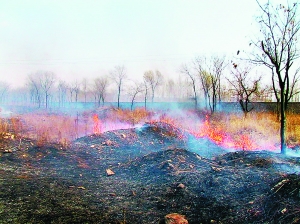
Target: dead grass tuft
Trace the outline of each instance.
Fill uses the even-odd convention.
[[[108,119],[110,119],[114,121],[119,122],[129,123],[133,125],[140,123],[145,122],[151,117],[152,113],[143,108],[135,108],[134,110],[124,109],[117,109],[113,110]]]
[[[300,115],[298,114],[287,114],[287,143],[291,145],[291,147],[298,145],[300,145]]]

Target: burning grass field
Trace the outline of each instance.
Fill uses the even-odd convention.
[[[264,150],[279,151],[279,122],[276,114],[268,112],[261,112],[249,113],[245,118],[243,114],[235,113],[226,113],[222,112],[209,115],[205,112],[196,112],[192,110],[160,111],[147,111],[142,108],[137,108],[133,111],[129,110],[120,110],[113,108],[106,107],[95,110],[87,111],[73,115],[58,112],[54,113],[43,112],[25,113],[21,115],[17,114],[9,119],[0,119],[0,133],[5,133],[11,132],[20,137],[33,139],[38,141],[38,145],[51,142],[59,143],[64,147],[77,138],[91,134],[99,134],[109,130],[123,129],[135,127],[146,122],[155,122],[159,121],[176,126],[182,130],[187,132],[198,138],[207,138],[219,145],[229,149],[242,150]],[[292,113],[287,115],[287,142],[289,147],[296,150],[300,144],[300,115]]]
[[[171,213],[178,213],[185,216],[189,223],[300,223],[300,159],[295,156],[300,143],[299,123],[300,115],[288,114],[288,140],[290,156],[279,155],[279,123],[275,114],[267,113],[251,113],[245,118],[239,114],[219,113],[210,116],[206,112],[184,111],[146,111],[140,108],[133,111],[110,108],[101,108],[72,115],[60,113],[25,113],[0,120],[0,223],[167,223],[164,217]]]

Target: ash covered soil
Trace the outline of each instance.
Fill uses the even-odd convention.
[[[33,140],[8,138],[1,143],[0,154],[0,223],[128,223],[138,224],[164,223],[164,216],[170,213],[183,214],[190,223],[300,223],[300,159],[264,151],[256,152],[229,152],[205,139],[197,139],[168,124],[159,122],[146,124],[140,128],[111,131],[98,135],[85,136],[74,141],[68,149],[62,149],[59,145],[51,144],[38,147]]]

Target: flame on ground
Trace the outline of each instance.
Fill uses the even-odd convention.
[[[203,138],[205,137],[209,139],[218,145],[224,147],[228,148],[232,148],[236,150],[254,150],[258,149],[258,146],[252,141],[248,135],[244,134],[242,134],[235,140],[225,132],[223,130],[211,126],[208,119],[208,116],[206,116],[206,120],[205,121],[201,126],[198,132],[194,132],[193,134],[198,138]]]
[[[210,117],[206,116],[205,122],[202,124],[199,131],[195,133],[196,132],[193,133],[196,137],[201,138],[205,137],[209,139],[218,145],[223,147],[232,149],[237,150],[249,151],[254,150],[259,150],[263,148],[266,149],[273,151],[278,150],[278,148],[273,145],[263,146],[263,147],[259,145],[254,142],[249,134],[240,134],[239,136],[235,136],[235,139],[224,131],[218,128],[212,127],[209,122],[209,118]]]
[[[215,123],[212,121],[222,122],[213,116],[211,121],[208,114],[205,120],[202,120],[192,112],[181,114],[174,116],[164,113],[160,115],[140,109],[141,110],[129,111],[114,110],[106,116],[101,116],[101,121],[97,113],[92,114],[88,114],[82,119],[77,120],[74,127],[74,119],[70,116],[65,116],[49,114],[36,114],[22,115],[22,119],[16,118],[10,118],[9,122],[0,120],[0,131],[4,133],[9,132],[8,128],[12,129],[15,137],[20,135],[36,139],[42,144],[50,141],[59,143],[66,147],[69,145],[70,141],[79,136],[74,134],[74,129],[81,136],[89,134],[100,134],[107,131],[132,128],[141,126],[145,123],[158,122],[169,124],[169,125],[159,124],[166,130],[165,135],[172,136],[185,139],[185,133],[189,133],[197,138],[205,138],[210,140],[221,147],[236,150],[259,150],[280,151],[280,146],[278,141],[272,141],[272,135],[266,134],[249,127],[245,128],[238,126],[236,132],[226,130],[226,126]],[[297,148],[297,144],[289,144],[289,148]],[[294,124],[299,120],[295,120]]]
[[[258,144],[253,140],[251,135],[244,133],[239,134],[241,135],[235,136],[230,136],[230,134],[220,128],[214,127],[210,124],[209,120],[209,116],[207,114],[205,121],[201,124],[199,124],[197,130],[192,129],[190,124],[184,124],[184,122],[173,119],[166,116],[162,116],[157,120],[153,120],[149,123],[156,122],[161,122],[166,123],[185,131],[191,134],[197,138],[206,138],[210,140],[216,144],[222,147],[230,149],[247,151],[264,149],[274,151],[279,150],[279,148],[274,145],[262,145]]]
[[[101,134],[102,131],[101,122],[97,114],[94,114],[93,117],[94,126],[93,129],[94,134]]]

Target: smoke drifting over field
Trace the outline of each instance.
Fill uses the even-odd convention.
[[[196,111],[190,108],[185,108],[183,104],[167,103],[154,104],[148,111],[141,107],[137,107],[132,111],[128,109],[118,109],[109,106],[92,109],[90,108],[85,108],[83,104],[80,104],[74,108],[54,108],[47,111],[38,111],[28,112],[28,107],[23,111],[19,108],[13,112],[3,108],[1,111],[1,117],[18,117],[22,123],[21,134],[25,137],[36,139],[42,141],[56,142],[66,144],[80,137],[94,134],[99,135],[110,130],[137,128],[142,126],[147,122],[159,122],[167,124],[179,129],[188,136],[186,140],[190,149],[196,152],[200,148],[208,152],[214,150],[213,145],[228,151],[257,151],[265,150],[275,152],[280,152],[279,141],[279,128],[278,123],[270,113],[263,112],[250,114],[246,117],[240,113],[219,112],[212,115],[206,110]],[[290,141],[288,155],[299,156],[297,149],[299,143]]]

